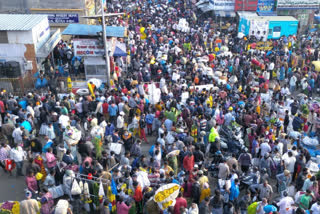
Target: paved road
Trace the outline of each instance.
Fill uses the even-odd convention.
[[[24,195],[25,195],[24,190],[26,187],[24,177],[18,177],[18,179],[15,175],[11,176],[9,174],[5,173],[4,173],[2,169],[0,169],[0,187],[1,191],[0,198],[0,202],[8,201],[9,200],[16,201],[20,201],[24,199],[25,198]]]

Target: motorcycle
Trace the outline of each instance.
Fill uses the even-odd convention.
[[[242,132],[240,127],[232,127],[232,129],[227,126],[222,126],[219,132],[220,138],[221,147],[222,149],[230,152],[230,153],[239,154],[244,151],[247,151],[247,149],[242,138]]]

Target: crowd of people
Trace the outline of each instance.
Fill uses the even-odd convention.
[[[115,24],[128,26],[129,52],[128,58],[129,66],[125,71],[122,57],[116,60],[112,72],[112,88],[94,88],[94,95],[82,96],[72,94],[60,96],[51,84],[48,93],[30,92],[21,97],[15,97],[2,91],[0,96],[1,132],[3,136],[0,152],[0,164],[6,174],[26,177],[26,199],[20,203],[20,213],[80,213],[157,214],[161,213],[188,214],[220,214],[309,213],[320,214],[319,185],[319,164],[318,142],[320,130],[320,101],[316,100],[320,86],[320,77],[311,62],[319,59],[317,32],[300,38],[294,35],[270,41],[273,46],[268,51],[255,48],[258,41],[254,38],[238,37],[234,26],[220,32],[218,24],[209,17],[199,16],[194,1],[158,1],[136,1],[136,8],[129,13],[114,20]],[[65,63],[72,59],[72,53],[63,53],[65,45],[61,42],[59,50],[63,51],[54,58]],[[120,13],[127,6],[120,3],[113,10]],[[50,63],[48,59],[44,73],[50,72]],[[76,72],[82,66],[76,59]],[[179,22],[184,19],[184,26]]]

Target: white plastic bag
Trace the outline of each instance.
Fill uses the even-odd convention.
[[[317,139],[315,138],[311,138],[307,136],[303,138],[302,142],[304,145],[313,146],[317,146],[319,143]]]
[[[71,195],[80,195],[81,193],[81,189],[76,179],[74,179],[71,190]]]

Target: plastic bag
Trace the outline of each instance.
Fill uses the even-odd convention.
[[[56,186],[48,189],[51,194],[52,194],[52,198],[55,199],[63,196],[64,195],[64,191],[63,190],[62,185],[58,185],[60,186]]]
[[[301,133],[296,131],[292,131],[289,133],[289,137],[290,137],[296,140],[301,136]]]
[[[74,179],[71,190],[71,194],[74,195],[80,195],[81,193],[81,189],[76,179]]]
[[[317,146],[319,143],[317,139],[315,138],[311,138],[307,136],[303,138],[302,142],[304,145],[311,146]]]

